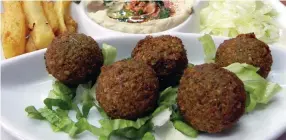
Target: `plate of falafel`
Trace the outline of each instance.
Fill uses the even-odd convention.
[[[83,34],[65,34],[55,38],[47,49],[34,52],[26,56],[22,56],[6,61],[1,64],[2,75],[1,104],[6,107],[2,109],[1,125],[16,137],[27,140],[50,139],[98,139],[102,140],[117,139],[169,140],[174,139],[226,139],[274,139],[280,136],[286,129],[286,97],[285,92],[286,80],[286,67],[281,60],[285,57],[286,51],[282,48],[268,45],[257,39],[253,33],[241,34],[234,38],[213,37],[206,35],[174,33],[170,34],[148,36],[139,35],[103,38],[93,38]]]

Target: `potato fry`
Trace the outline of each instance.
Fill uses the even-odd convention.
[[[67,7],[69,7],[71,2],[72,1],[67,1],[57,0],[54,5],[54,10],[55,8],[56,13],[59,23],[59,27],[58,34],[62,34],[68,31],[66,26],[65,23],[65,18],[64,18],[66,11]]]
[[[64,18],[65,22],[68,32],[73,33],[75,33],[77,30],[77,22],[73,20],[73,19],[70,14],[71,13],[71,9],[70,11],[71,4],[69,3],[68,3],[64,6],[66,6]]]
[[[45,15],[54,33],[56,33],[59,28],[59,23],[54,7],[54,2],[48,1],[43,1],[42,4]]]
[[[3,14],[4,13],[0,13],[1,27],[1,35],[0,35],[2,38],[4,26],[2,25],[4,25]]]
[[[32,30],[30,34],[30,36],[33,40],[36,47],[38,49],[46,48],[51,42],[55,36],[46,18],[40,1],[23,1],[23,4],[22,4],[26,17],[28,21],[29,28]]]
[[[65,21],[67,29],[69,33],[76,33],[77,29],[77,24],[72,18],[70,15],[65,15]]]
[[[37,49],[35,45],[32,37],[29,37],[26,45],[26,52],[32,52],[36,50],[37,50]]]
[[[23,54],[25,52],[26,36],[26,27],[25,16],[20,2],[16,1],[3,1],[4,13],[2,19],[1,31],[2,33],[1,40],[2,38],[2,45],[5,58],[10,58],[19,55]]]

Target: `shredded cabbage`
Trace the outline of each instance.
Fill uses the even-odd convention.
[[[264,3],[261,1],[249,0],[245,1],[231,0],[222,0],[218,1],[210,1],[208,6],[200,11],[200,23],[201,33],[221,36],[236,37],[238,34],[254,32],[257,38],[267,43],[271,43],[277,41],[279,38],[279,31],[278,26],[274,23],[274,19],[277,15],[276,11],[272,8],[270,4]]]

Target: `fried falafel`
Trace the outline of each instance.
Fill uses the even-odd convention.
[[[217,50],[216,55],[215,62],[222,67],[225,67],[233,63],[237,62],[242,63],[246,63],[260,68],[258,72],[262,77],[266,78],[271,70],[271,67],[273,62],[271,52],[268,45],[263,42],[255,38],[254,32],[249,34],[243,34],[239,35],[235,38],[227,40],[226,40],[221,44]]]
[[[203,64],[186,69],[180,81],[178,92],[177,102],[179,110],[185,121],[196,129],[202,131],[213,133],[220,132],[226,129],[231,127],[244,113],[245,108],[246,94],[243,83],[235,74],[215,64]]]
[[[47,71],[57,79],[65,84],[73,86],[76,85],[88,82],[88,81],[96,79],[100,71],[100,68],[103,64],[103,55],[96,41],[90,37],[83,34],[64,34],[54,39],[48,48],[45,54],[45,62]]]
[[[137,61],[130,59],[128,60],[123,60],[116,62],[111,65],[102,67],[101,73],[98,78],[96,88],[96,98],[100,105],[107,114],[110,118],[118,119],[116,118],[133,120],[146,115],[151,112],[155,109],[157,105],[157,101],[159,97],[159,82],[155,72],[151,67],[141,61]]]
[[[156,37],[148,36],[144,39],[139,41],[137,45],[132,52],[132,58],[138,61],[141,61],[147,64],[152,67],[155,71],[160,81],[160,86],[162,86],[162,88],[172,85],[178,84],[178,82],[185,68],[187,67],[188,63],[187,54],[181,39],[177,37],[175,37],[168,35],[163,35]]]

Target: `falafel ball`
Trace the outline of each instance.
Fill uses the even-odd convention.
[[[187,68],[184,73],[180,82],[178,93],[177,101],[179,110],[185,121],[196,129],[202,131],[210,133],[216,133],[231,127],[244,113],[245,109],[246,94],[243,83],[235,74],[215,64],[204,64],[202,65],[198,65],[191,68]]]
[[[271,67],[273,62],[271,52],[268,45],[265,43],[261,41],[256,38],[254,33],[249,33],[251,34],[241,34],[237,36],[238,37],[232,39],[226,40],[221,44],[220,45],[216,53],[216,55],[215,62],[222,67],[225,67],[233,63],[237,62],[242,63],[246,63],[260,68],[258,72],[262,77],[266,78],[271,70]]]
[[[177,37],[175,37],[168,35],[164,35],[156,37],[148,36],[144,39],[139,41],[137,45],[132,52],[132,58],[138,61],[141,61],[147,64],[152,67],[155,71],[160,81],[160,85],[164,87],[177,84],[185,68],[187,67],[188,63],[187,54],[181,39]]]
[[[142,62],[130,59],[128,60],[123,60],[116,62],[111,65],[107,66],[103,66],[101,69],[101,74],[99,75],[96,87],[96,98],[100,105],[109,117],[116,119],[125,119],[134,120],[140,117],[142,117],[153,111],[157,105],[157,101],[159,97],[159,82],[155,72],[151,67],[146,64]]]
[[[103,64],[103,55],[96,41],[90,37],[83,34],[63,34],[54,39],[48,48],[45,54],[45,59],[46,67],[47,71],[57,79],[65,84],[73,86],[84,83],[88,81],[96,79],[100,71],[100,68]]]

